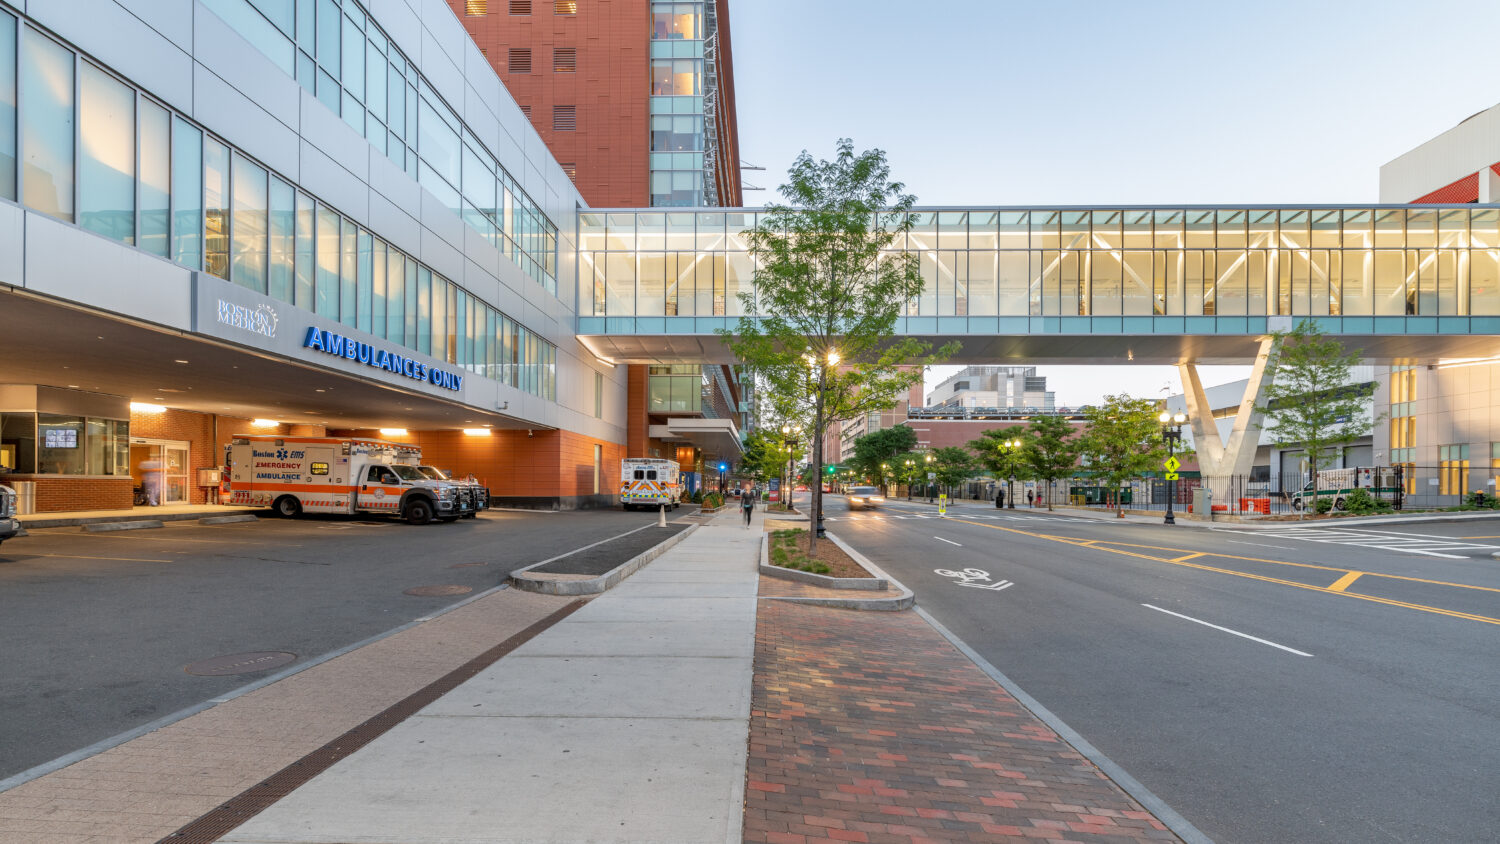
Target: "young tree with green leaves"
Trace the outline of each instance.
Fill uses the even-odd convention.
[[[850,139],[840,139],[833,160],[816,160],[804,150],[789,170],[788,181],[778,189],[785,202],[767,206],[747,235],[755,261],[754,289],[738,294],[744,309],[736,328],[719,332],[729,349],[753,369],[762,393],[776,396],[798,407],[797,417],[809,419],[814,475],[821,475],[823,435],[830,425],[893,406],[897,396],[922,377],[922,365],[940,362],[957,350],[956,342],[934,353],[930,344],[911,337],[893,337],[896,320],[924,287],[915,253],[887,251],[913,225],[908,213],[916,199],[892,180],[884,152],[877,149],[857,154]],[[821,515],[821,485],[812,485],[814,521]],[[816,553],[816,530],[810,536],[810,553]]]
[[[1104,403],[1085,412],[1087,424],[1079,443],[1080,452],[1089,459],[1089,470],[1105,479],[1113,493],[1118,517],[1124,517],[1118,493],[1122,483],[1156,469],[1165,457],[1166,451],[1158,418],[1159,404],[1155,400],[1135,398],[1122,394],[1104,397]]]
[[[917,434],[907,425],[897,425],[855,438],[853,459],[849,462],[852,468],[866,476],[875,479],[883,486],[885,478],[891,473],[882,468],[895,456],[914,449],[917,442]]]
[[[1317,472],[1332,459],[1331,448],[1351,442],[1372,432],[1375,419],[1368,413],[1375,388],[1375,382],[1352,383],[1352,369],[1361,362],[1359,351],[1346,351],[1340,341],[1326,336],[1311,320],[1302,320],[1292,331],[1274,332],[1272,350],[1265,372],[1265,405],[1258,408],[1266,420],[1266,427],[1279,448],[1301,445],[1305,450],[1313,484],[1313,507],[1317,500]]]
[[[1055,481],[1072,475],[1076,470],[1080,445],[1079,431],[1076,426],[1060,416],[1040,416],[1031,420],[1028,426],[1025,458],[1031,473],[1038,480],[1046,482],[1048,511],[1053,510],[1052,493]]]
[[[940,447],[931,451],[934,461],[929,468],[936,476],[937,483],[944,487],[954,487],[976,474],[977,464],[974,456],[968,449],[961,447]]]

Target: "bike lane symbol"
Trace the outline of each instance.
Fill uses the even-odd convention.
[[[934,573],[942,577],[954,579],[955,585],[965,587],[999,591],[1014,585],[1011,581],[1005,580],[992,581],[988,571],[975,568],[967,568],[960,571],[956,571],[945,569],[934,569]]]

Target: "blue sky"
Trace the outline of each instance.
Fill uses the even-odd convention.
[[[1500,28],[1500,3],[1495,0],[1166,2],[832,0],[730,0],[741,159],[768,169],[744,172],[746,180],[769,190],[746,192],[746,205],[764,204],[803,148],[826,157],[839,136],[886,151],[894,173],[924,205],[1336,203],[1376,201],[1380,165],[1500,100],[1493,41]],[[1094,403],[1105,390],[1157,397],[1168,378],[1176,388],[1175,369],[1142,367],[1103,375],[1072,367],[1044,367],[1061,404]],[[1241,376],[1229,369],[1204,375],[1209,384]]]

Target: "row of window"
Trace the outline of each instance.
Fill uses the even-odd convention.
[[[473,17],[478,16],[487,16],[489,12],[489,0],[463,0],[464,15]],[[533,12],[533,5],[532,0],[506,0],[509,14],[513,16],[530,16]],[[577,14],[578,0],[553,0],[552,5],[555,15],[573,16]]]
[[[533,71],[532,52],[531,48],[508,48],[507,69],[509,74],[529,74]],[[573,47],[554,47],[552,52],[553,56],[553,73],[575,73],[577,69],[577,49]]]
[[[41,32],[0,13],[0,196],[89,230],[230,281],[543,397],[555,399],[555,348],[535,334],[234,149]],[[3,107],[15,101],[18,76],[22,110]],[[17,184],[17,138],[21,168]]]
[[[650,101],[652,155],[649,164],[649,200],[652,207],[698,207],[710,201],[703,170],[708,138],[704,132],[707,80],[703,50],[710,22],[703,2],[653,2],[651,6]]]
[[[131,474],[129,456],[129,423],[125,420],[23,412],[0,414],[0,473],[89,475],[100,476],[127,476]]]
[[[556,227],[517,182],[432,89],[420,73],[355,0],[204,0],[206,5],[411,176],[418,180],[538,283],[556,295]]]
[[[1500,249],[1420,250],[1243,250],[921,251],[912,256],[925,288],[907,304],[907,316],[1038,316],[1299,315],[1322,316],[1500,315]],[[751,291],[755,261],[749,251],[579,252],[582,311],[598,316],[736,315],[738,295]],[[889,260],[903,253],[884,253]],[[707,300],[715,310],[703,310]]]

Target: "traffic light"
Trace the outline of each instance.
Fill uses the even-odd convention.
[[[827,468],[826,466],[827,471],[830,475],[835,473],[835,467],[833,466],[828,466]]]
[[[723,472],[727,471],[728,467],[727,463],[719,463],[719,472]]]

